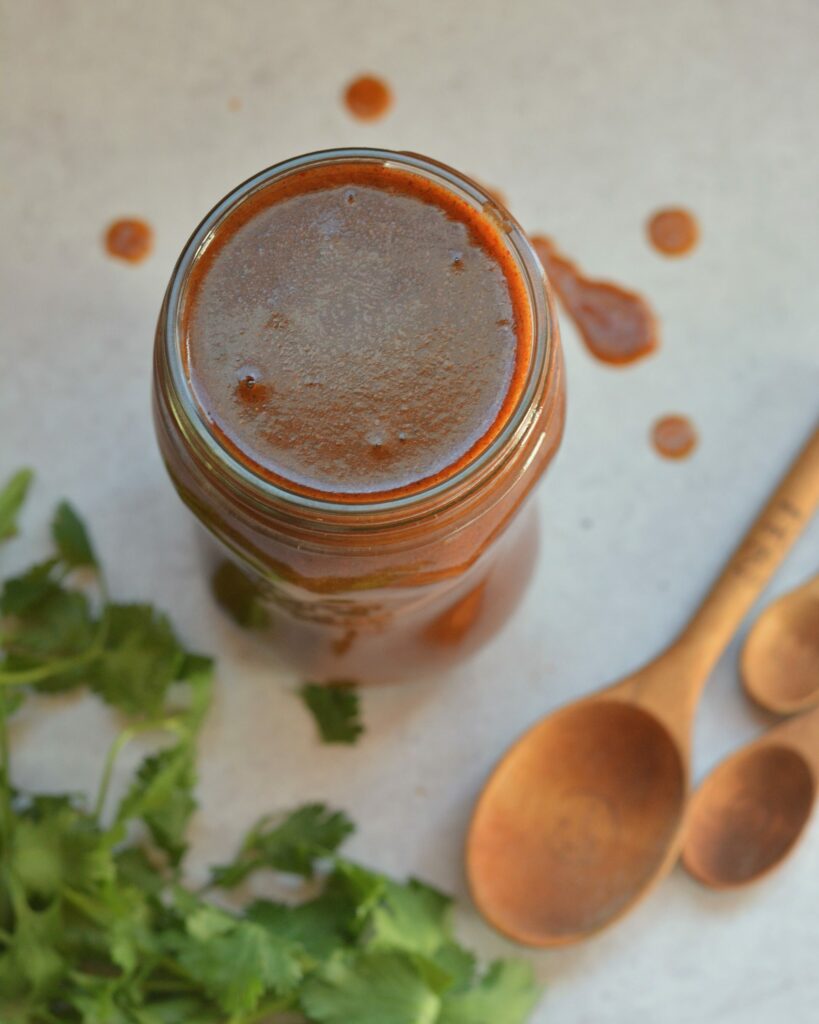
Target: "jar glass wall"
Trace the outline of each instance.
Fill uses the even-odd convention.
[[[173,483],[210,537],[211,573],[223,573],[225,559],[247,579],[265,612],[266,628],[279,656],[292,664],[303,677],[319,681],[389,682],[434,673],[472,653],[507,620],[524,590],[535,561],[538,533],[535,505],[525,500],[558,449],[564,422],[564,382],[557,323],[542,269],[520,226],[477,185],[446,166],[416,155],[369,149],[346,149],[306,155],[270,168],[241,185],[214,208],[190,238],[173,273],[160,314],[155,345],[154,410],[158,443]],[[498,237],[522,284],[525,326],[531,341],[512,405],[502,411],[493,435],[451,471],[395,493],[325,494],[260,472],[214,424],[195,396],[186,362],[184,312],[192,278],[227,224],[262,192],[312,168],[352,166],[370,173],[394,169],[450,196]]]

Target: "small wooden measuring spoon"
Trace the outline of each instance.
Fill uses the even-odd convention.
[[[819,788],[819,709],[815,709],[772,729],[760,739],[734,753],[716,767],[692,796],[687,817],[682,860],[688,872],[703,883],[714,888],[738,887],[755,881],[778,866],[795,846],[809,819]]]
[[[690,738],[697,700],[712,668],[738,626],[819,503],[819,433],[817,429],[686,629],[665,653],[627,679],[543,718],[512,746],[494,770],[476,805],[467,840],[466,869],[476,906],[492,925],[519,942],[536,946],[561,945],[581,940],[622,916],[669,871],[679,853],[689,784]]]
[[[819,576],[770,604],[755,622],[744,645],[741,661],[741,673],[746,691],[760,705],[779,714],[791,714],[805,710],[819,701]]]

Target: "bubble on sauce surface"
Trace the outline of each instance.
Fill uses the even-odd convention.
[[[262,374],[258,367],[251,365],[243,365],[237,373],[237,381],[234,394],[242,405],[258,406],[264,404],[270,396],[271,389],[262,379]]]

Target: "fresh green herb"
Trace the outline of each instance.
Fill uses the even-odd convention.
[[[332,856],[344,840],[353,830],[353,825],[342,812],[330,812],[323,804],[308,804],[283,819],[264,817],[249,831],[235,860],[231,864],[213,868],[213,883],[224,888],[233,888],[258,869],[264,868],[308,878],[313,876],[315,862]]]
[[[0,491],[0,543],[16,535],[17,531],[17,517],[27,495],[33,476],[31,469],[21,469],[8,480]]]
[[[258,586],[231,561],[225,560],[218,565],[211,579],[212,592],[217,602],[238,625],[248,629],[261,629],[268,625],[269,617]]]
[[[360,702],[358,694],[352,684],[340,683],[325,686],[306,682],[298,691],[302,700],[313,716],[321,738],[325,743],[354,744],[365,729],[360,716]]]
[[[80,518],[69,504],[64,501],[57,506],[52,525],[52,533],[60,558],[68,568],[86,567],[93,568],[98,564],[86,529]]]
[[[338,850],[353,828],[347,816],[316,803],[261,821],[249,831],[232,862],[214,869],[208,886],[193,892],[182,881],[187,828],[196,807],[196,745],[211,699],[212,662],[180,645],[167,618],[150,606],[111,603],[90,538],[76,512],[63,503],[53,521],[54,555],[4,584],[0,598],[0,881],[0,1021],[4,1024],[261,1024],[280,1015],[314,1024],[523,1024],[539,995],[528,966],[501,960],[480,975],[473,956],[453,937],[449,898],[418,881],[400,883],[342,857]],[[132,718],[110,748],[93,801],[74,794],[29,795],[11,786],[8,718],[31,690],[62,690],[83,685]],[[258,900],[242,910],[226,903],[228,892],[257,872],[312,880],[313,897],[299,903]],[[118,805],[109,807],[109,791],[119,752],[138,735],[160,732],[168,741],[145,757]],[[0,494],[0,536],[12,535],[27,482],[18,474]],[[95,597],[74,585],[76,571],[91,582]],[[218,907],[209,893],[221,889]]]

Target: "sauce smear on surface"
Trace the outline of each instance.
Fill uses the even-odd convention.
[[[671,414],[658,419],[654,424],[652,430],[652,441],[655,449],[663,458],[679,460],[689,456],[695,449],[698,443],[698,435],[691,421],[685,416],[678,414]]]
[[[604,362],[612,364],[628,364],[651,354],[659,346],[659,323],[649,303],[640,295],[612,283],[586,278],[574,263],[559,252],[552,241],[545,236],[532,236],[531,241],[556,292],[564,307],[575,323],[582,338],[592,355]]]
[[[344,93],[344,102],[349,112],[359,120],[375,120],[384,116],[391,108],[393,100],[392,93],[389,87],[383,80],[371,75],[363,75],[352,81],[347,87]]]
[[[127,262],[136,263],[143,261],[152,251],[154,237],[152,228],[144,221],[134,218],[123,218],[111,223],[106,231],[104,238],[105,248],[109,255]]]
[[[647,236],[653,247],[664,255],[672,257],[686,255],[696,247],[699,239],[699,225],[693,214],[682,208],[669,208],[658,211],[651,216],[646,225]]]
[[[527,288],[504,235],[489,218],[453,193],[418,175],[376,163],[350,161],[295,172],[262,188],[229,213],[194,264],[181,311],[183,356],[194,396],[216,438],[255,472],[292,491],[349,502],[403,496],[452,476],[488,447],[508,419],[521,394],[532,348]]]

